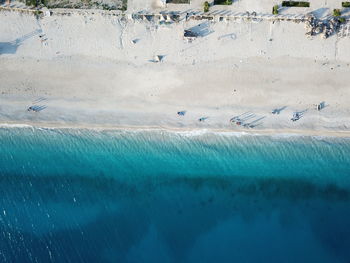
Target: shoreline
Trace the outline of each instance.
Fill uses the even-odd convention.
[[[25,128],[48,129],[64,129],[77,130],[110,131],[128,131],[132,132],[153,131],[161,131],[179,133],[191,133],[194,135],[201,135],[207,133],[219,133],[228,135],[253,136],[294,136],[317,137],[344,138],[350,138],[350,131],[329,131],[323,130],[323,131],[295,129],[264,129],[244,130],[240,131],[228,129],[217,129],[209,127],[207,128],[201,128],[161,126],[133,126],[129,125],[117,126],[108,125],[104,126],[89,124],[74,124],[44,123],[39,123],[27,122],[23,123],[9,122],[6,123],[0,122],[0,129],[5,128]]]

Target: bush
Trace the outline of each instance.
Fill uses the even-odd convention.
[[[232,5],[232,0],[214,0],[214,5]]]
[[[35,0],[26,0],[25,3],[27,6],[35,6],[36,8],[37,4],[37,1]]]
[[[208,12],[209,10],[209,5],[208,1],[205,1],[204,4],[204,12]]]
[[[347,20],[343,17],[339,17],[338,19],[340,23],[345,23],[346,21]]]
[[[342,7],[347,8],[349,8],[350,6],[350,2],[342,2]]]
[[[338,17],[341,16],[341,12],[340,9],[334,9],[333,11],[333,15],[334,17]]]
[[[119,9],[124,12],[125,11],[127,10],[127,0],[123,0],[122,3],[122,7]]]
[[[190,4],[190,0],[166,0],[166,3],[177,4]]]
[[[272,14],[277,15],[278,15],[278,5],[274,5],[272,10]]]
[[[111,10],[110,6],[107,4],[104,3],[101,5],[103,10],[109,10],[107,11]],[[97,2],[97,4],[98,4],[98,3]]]
[[[282,4],[283,7],[310,7],[310,3],[309,2],[299,1],[283,1]]]
[[[41,5],[48,6],[48,0],[25,0],[25,4],[28,6],[32,6],[37,7]]]

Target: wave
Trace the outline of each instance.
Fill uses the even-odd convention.
[[[0,128],[34,128],[34,126],[26,124],[14,124],[4,123],[0,123]]]

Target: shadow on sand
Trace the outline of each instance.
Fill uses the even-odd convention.
[[[40,34],[42,31],[41,29],[37,29],[37,30],[22,36],[18,38],[13,41],[9,42],[0,42],[0,55],[3,54],[14,54],[16,53],[18,48],[22,43],[28,39],[33,37],[36,35]]]
[[[200,37],[204,37],[214,32],[211,30],[210,29],[209,22],[204,22],[202,23],[201,23],[196,26],[192,27],[187,30],[189,30],[194,33],[198,36]]]

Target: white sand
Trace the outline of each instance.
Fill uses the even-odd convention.
[[[165,26],[155,26],[145,22],[120,22],[115,16],[90,15],[53,16],[37,21],[33,16],[0,11],[0,25],[8,24],[0,28],[0,123],[23,123],[40,126],[71,127],[144,127],[193,129],[198,128],[219,130],[248,131],[252,130],[230,124],[229,119],[234,116],[249,111],[256,115],[255,119],[265,117],[252,132],[293,132],[319,134],[340,134],[349,137],[350,119],[350,38],[338,38],[334,36],[326,40],[317,37],[311,40],[305,37],[304,25],[288,22],[237,23],[193,21]],[[209,35],[187,44],[182,38],[183,30],[199,24],[207,28]],[[25,111],[39,98],[45,98],[36,105],[46,105],[46,109],[38,113]],[[38,29],[42,30],[46,41],[42,42],[37,34],[21,42],[21,37]],[[296,122],[290,120],[293,112],[308,109],[303,118]],[[326,100],[327,107],[320,112],[315,110],[315,104]],[[271,115],[271,109],[284,106],[288,107],[279,115]],[[156,55],[166,55],[161,63],[149,62]],[[176,116],[179,109],[188,111],[184,117]],[[199,117],[209,117],[205,122],[198,122]],[[136,44],[131,43],[132,39],[140,39]],[[17,39],[18,46],[14,48],[12,44]],[[234,37],[222,37],[228,34]]]

